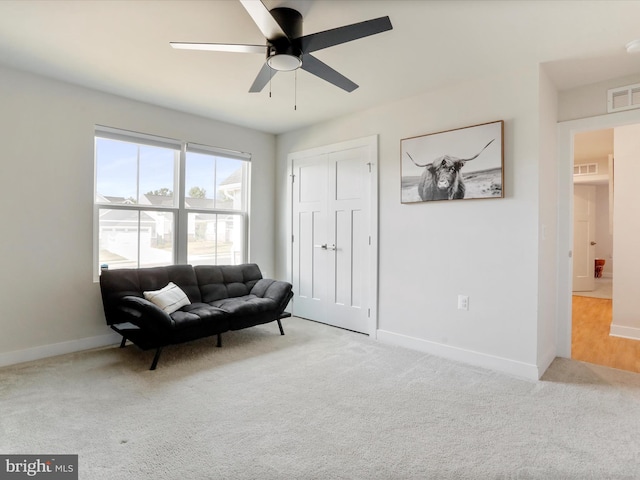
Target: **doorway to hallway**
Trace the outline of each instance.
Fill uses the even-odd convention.
[[[577,134],[639,123],[640,119],[640,111],[636,110],[573,121],[563,122],[558,125],[559,190],[559,213],[558,318],[558,355],[613,367],[638,371],[634,365],[634,361],[624,361],[639,357],[637,349],[640,342],[626,338],[614,337],[610,336],[612,308],[612,300],[597,297],[607,297],[607,284],[603,289],[596,288],[590,298],[588,292],[573,292],[574,233],[573,228],[573,161],[574,139]],[[592,340],[588,340],[586,349],[591,353],[591,357],[585,356],[576,342],[584,340],[588,335],[579,333],[583,328],[585,333],[599,329],[601,333],[600,337],[594,335]],[[607,283],[607,279],[595,279],[597,288],[600,283]],[[595,326],[597,317],[604,321],[599,328]],[[584,311],[593,313],[588,320],[583,315]],[[601,295],[598,290],[606,290]],[[595,322],[591,327],[589,322]]]

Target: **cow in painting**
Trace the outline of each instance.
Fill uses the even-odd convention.
[[[421,176],[418,186],[418,193],[422,201],[462,199],[465,197],[466,189],[461,169],[468,161],[472,161],[480,155],[495,139],[493,139],[479,152],[471,158],[463,159],[447,155],[440,156],[430,163],[421,165],[416,162],[407,151],[407,155],[416,166],[425,168]]]

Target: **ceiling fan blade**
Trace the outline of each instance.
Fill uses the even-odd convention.
[[[388,16],[349,25],[304,36],[300,39],[303,53],[309,53],[332,46],[344,43],[390,30],[393,28]]]
[[[261,91],[270,80],[278,71],[271,69],[267,63],[265,63],[259,72],[249,90],[250,93],[257,93]]]
[[[322,79],[348,92],[351,92],[359,87],[353,82],[324,63],[316,58],[309,54],[304,54],[302,57],[302,64],[301,68],[306,71],[313,74]]]
[[[255,53],[266,54],[267,46],[263,45],[228,44],[212,43],[202,43],[180,42],[170,42],[171,47],[176,49],[197,50],[229,52],[242,53]]]
[[[240,1],[265,37],[269,40],[279,37],[287,37],[286,34],[267,8],[260,0],[240,0]]]

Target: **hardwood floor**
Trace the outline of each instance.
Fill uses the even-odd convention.
[[[572,359],[640,373],[640,341],[609,336],[609,332],[612,316],[612,300],[577,296],[573,295],[572,300],[573,311],[572,318]]]

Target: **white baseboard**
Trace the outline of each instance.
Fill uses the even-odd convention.
[[[610,335],[612,336],[630,339],[635,340],[640,340],[640,328],[623,326],[612,324],[610,328]]]
[[[489,369],[524,378],[537,381],[544,372],[539,370],[536,365],[529,364],[504,358],[481,353],[437,343],[417,338],[382,330],[377,330],[377,340],[383,343],[390,344],[424,352],[440,357],[464,363]]]
[[[120,342],[121,336],[115,333],[108,334],[41,346],[5,353],[0,353],[0,367],[31,361],[37,360],[54,356],[116,344]]]

